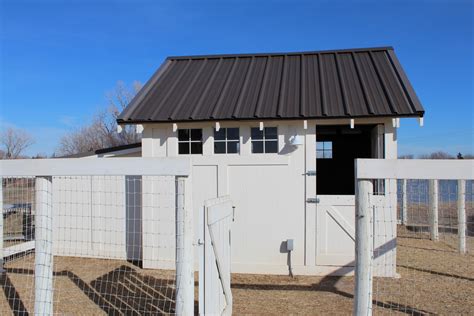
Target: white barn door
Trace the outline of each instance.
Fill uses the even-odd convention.
[[[355,201],[354,196],[344,195],[318,195],[319,203],[317,204],[316,229],[316,236],[317,240],[316,247],[316,264],[321,265],[340,266],[353,265],[355,241],[355,229],[354,225],[355,221]]]

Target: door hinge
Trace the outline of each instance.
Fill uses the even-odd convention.
[[[306,172],[306,175],[309,176],[316,176],[316,170],[310,170]]]

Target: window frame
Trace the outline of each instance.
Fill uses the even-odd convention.
[[[225,139],[216,139],[216,133],[218,132],[214,126],[213,130],[214,134],[213,133],[214,139],[213,153],[217,155],[239,155],[241,151],[240,131],[240,127],[220,127],[219,132],[223,130],[225,131],[224,138]],[[237,138],[235,139],[228,139],[228,129],[236,129],[237,131]],[[237,145],[237,152],[233,153],[234,152],[230,153],[228,151],[228,144],[231,143],[236,143]],[[224,144],[225,152],[216,152],[216,149],[215,144],[218,143]]]
[[[267,126],[269,127],[264,127],[261,131],[259,127],[251,127],[250,130],[250,140],[251,150],[250,150],[252,154],[278,154],[279,150],[279,141],[278,126]],[[267,152],[267,143],[276,143],[276,151]],[[267,138],[267,129],[275,129],[275,133],[276,137],[274,138]],[[255,152],[254,149],[254,143],[261,143],[262,145],[262,152]],[[262,133],[262,138],[254,138],[252,132],[253,130],[257,130]]]
[[[203,137],[203,129],[201,128],[181,128],[177,130],[178,151],[178,155],[203,155],[204,146]],[[192,144],[194,143],[200,143],[201,145],[201,152],[199,153],[193,153],[192,150]],[[198,140],[193,140],[191,134],[192,136],[192,130],[200,130],[201,136],[202,137]],[[181,130],[182,131],[187,129],[188,133],[188,139],[186,140],[180,140],[179,135]],[[188,153],[180,153],[180,144],[188,144]]]
[[[333,141],[331,140],[326,140],[322,141],[316,141],[316,159],[332,159],[334,158],[333,149]],[[327,143],[330,143],[330,148],[326,148],[325,144]],[[318,144],[322,144],[322,148],[318,148]],[[321,153],[322,155],[321,157],[317,154]],[[327,155],[328,152],[331,155]]]

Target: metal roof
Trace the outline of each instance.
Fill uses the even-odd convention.
[[[118,119],[120,123],[203,121],[220,120],[345,118],[380,116],[423,116],[424,110],[396,56],[392,47],[289,53],[191,56],[168,57],[158,70],[121,114]]]

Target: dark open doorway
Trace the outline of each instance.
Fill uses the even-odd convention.
[[[374,130],[377,125],[361,125],[357,126],[352,129],[348,126],[337,125],[333,126],[318,126],[316,138],[317,140],[317,151],[316,155],[317,163],[317,195],[352,195],[355,193],[354,179],[354,159],[359,158],[366,158],[377,157],[373,144]]]

